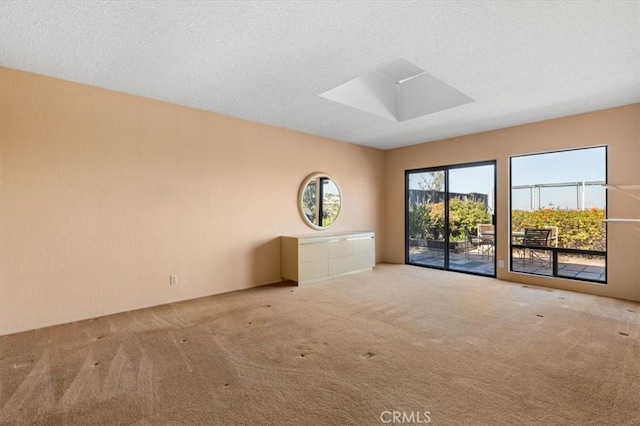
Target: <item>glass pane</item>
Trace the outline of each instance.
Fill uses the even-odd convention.
[[[440,267],[444,268],[444,212],[443,208],[445,195],[444,190],[445,174],[443,170],[431,172],[417,172],[408,174],[408,221],[409,263]]]
[[[606,212],[606,191],[603,185],[606,181],[606,149],[602,147],[513,157],[511,161],[512,195],[511,199],[512,215],[512,239],[517,238],[527,228],[551,228],[555,231],[548,245],[563,248],[604,251],[606,247],[606,225],[604,221]]]
[[[545,275],[552,276],[553,274],[552,257],[553,255],[551,250],[539,249],[528,249],[512,248],[512,271],[517,272],[522,272],[540,275]]]
[[[314,178],[309,181],[304,190],[302,200],[302,207],[305,215],[311,224],[318,224],[318,209],[317,196],[318,188],[317,179]]]
[[[321,182],[323,183],[322,222],[322,226],[331,226],[338,216],[341,206],[341,197],[340,192],[334,181],[329,178],[320,178]]]
[[[532,261],[531,257],[544,257],[553,251],[543,249],[549,247],[602,252],[606,251],[606,191],[604,185],[606,181],[606,146],[512,157],[511,162],[511,243],[529,246],[529,248],[512,248],[512,267],[513,271],[552,275],[553,268]],[[557,274],[562,277],[594,280],[605,282],[605,255],[567,255],[558,250]],[[545,232],[545,237],[535,237]],[[540,247],[537,251],[530,246]]]
[[[606,282],[605,265],[605,256],[559,253],[558,272],[558,276],[569,278],[574,278],[602,282]]]
[[[449,169],[449,269],[493,276],[495,275],[495,230],[493,223],[494,165],[486,165]]]

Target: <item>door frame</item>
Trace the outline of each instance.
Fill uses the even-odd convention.
[[[447,165],[405,170],[405,198],[404,202],[405,220],[404,244],[405,252],[405,264],[429,268],[469,274],[472,275],[495,278],[497,273],[497,248],[498,244],[497,217],[497,160],[487,160],[475,162],[451,164]],[[494,254],[493,258],[494,266],[492,275],[481,274],[474,272],[455,269],[450,269],[449,240],[449,171],[453,169],[457,169],[484,166],[492,165],[494,169],[493,204],[494,246]],[[409,196],[409,175],[416,173],[426,173],[440,171],[445,172],[444,191],[444,226],[445,245],[444,256],[444,266],[427,265],[414,263],[409,261]]]

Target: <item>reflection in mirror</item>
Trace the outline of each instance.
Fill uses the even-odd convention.
[[[341,205],[341,195],[340,190],[335,180],[325,173],[315,173],[306,178],[301,187],[299,199],[299,206],[302,217],[308,225],[315,229],[322,229],[331,226],[335,221],[340,213]]]

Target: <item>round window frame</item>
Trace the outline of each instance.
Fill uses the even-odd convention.
[[[298,207],[299,213],[305,224],[315,230],[321,231],[333,227],[341,214],[343,205],[343,193],[341,187],[333,177],[332,175],[324,172],[314,172],[306,177],[303,181],[299,189],[298,196]],[[340,199],[340,206],[334,219],[330,225],[324,226],[312,223],[304,212],[303,202],[303,198],[305,190],[309,184],[314,179],[318,179],[321,178],[326,178],[332,181],[338,191]]]

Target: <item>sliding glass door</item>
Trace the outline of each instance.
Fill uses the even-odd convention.
[[[406,263],[416,265],[490,276],[495,276],[495,217],[494,213],[495,193],[495,161],[406,171],[406,200],[405,204],[406,220],[405,232],[406,236]]]
[[[445,231],[444,222],[445,180],[446,170],[435,170],[407,172],[407,223],[406,238],[409,249],[407,253],[407,263],[417,264],[441,268],[445,268]]]

